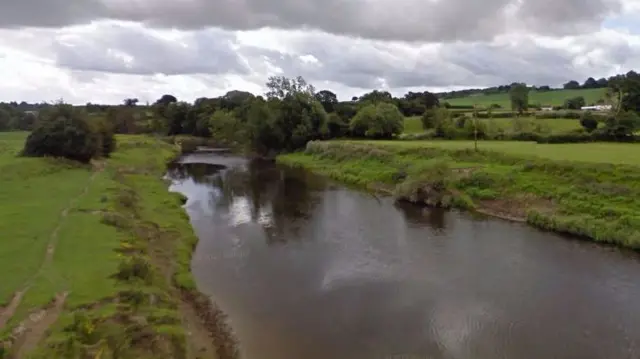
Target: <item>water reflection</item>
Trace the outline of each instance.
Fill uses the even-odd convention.
[[[203,162],[219,165],[209,168],[190,164],[170,169],[169,176],[174,179],[173,189],[188,195],[187,210],[200,240],[193,262],[193,270],[200,289],[213,297],[228,314],[240,340],[244,357],[268,359],[385,358],[396,356],[428,358],[637,358],[640,334],[640,264],[635,256],[626,256],[585,243],[569,241],[516,224],[491,220],[475,220],[460,213],[426,210],[332,185],[308,173],[275,167],[273,163],[252,161],[230,156],[185,157],[184,162]]]

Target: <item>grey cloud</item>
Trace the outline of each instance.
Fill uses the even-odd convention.
[[[162,38],[142,28],[111,24],[101,26],[98,30],[78,37],[59,37],[54,43],[53,49],[56,55],[56,61],[59,66],[76,70],[147,75],[160,73],[169,75],[178,74],[213,74],[230,73],[247,74],[248,70],[232,47],[234,35],[217,30],[211,30],[191,33],[179,42]]]
[[[60,27],[73,24],[88,22],[97,18],[101,18],[107,14],[107,7],[99,0],[0,0],[0,28],[25,27]]]
[[[560,49],[537,43],[525,37],[512,44],[470,43],[443,44],[435,50],[425,51],[413,50],[413,55],[409,56],[412,51],[405,45],[394,43],[378,43],[371,41],[360,41],[321,34],[307,37],[293,44],[294,52],[303,55],[311,55],[318,59],[318,63],[308,63],[300,60],[299,56],[274,52],[267,54],[268,58],[288,76],[302,75],[312,83],[328,81],[352,88],[371,89],[380,87],[380,82],[384,82],[390,89],[470,87],[495,86],[520,81],[528,84],[557,86],[571,79],[582,81],[590,76],[607,76],[619,66],[626,68],[634,56],[640,54],[640,47],[632,47],[626,43],[603,38],[593,39],[589,35],[574,41],[585,49],[579,53],[574,53],[567,49]],[[575,63],[585,53],[596,53],[592,61]]]
[[[505,10],[515,6],[519,6],[513,19],[531,30],[544,33],[571,33],[598,25],[606,13],[619,10],[619,0],[349,0],[201,0],[179,1],[153,0],[94,0],[90,1],[64,0],[22,0],[0,6],[0,27],[21,25],[48,26],[85,22],[91,19],[106,18],[135,21],[158,27],[176,27],[186,29],[217,27],[235,30],[243,30],[270,27],[288,29],[308,28],[321,30],[329,33],[387,40],[430,41],[483,40],[508,31],[509,16]]]
[[[606,16],[621,10],[621,5],[619,0],[579,0],[573,1],[551,0],[536,0],[534,1],[524,1],[516,13],[516,17],[525,23],[527,27],[541,34],[550,34],[557,35],[581,33],[597,29],[598,25],[604,20]]]

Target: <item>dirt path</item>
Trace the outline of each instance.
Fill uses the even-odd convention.
[[[19,305],[26,291],[24,288],[23,290],[16,292],[8,305],[4,308],[0,308],[0,329],[4,328],[6,324],[13,315],[13,314]]]
[[[31,314],[28,319],[19,325],[13,332],[13,344],[11,350],[11,358],[19,359],[25,357],[26,354],[34,350],[40,341],[45,335],[48,328],[55,323],[60,314],[64,308],[64,304],[68,295],[68,291],[56,295],[54,302],[46,308]]]
[[[0,309],[0,330],[4,328],[19,306],[23,297],[28,291],[35,281],[52,262],[58,240],[58,234],[70,211],[77,202],[77,201],[88,193],[90,186],[97,175],[102,170],[100,169],[94,172],[80,194],[69,201],[66,207],[60,212],[58,222],[52,232],[50,233],[44,258],[35,274],[29,278],[22,288],[17,291],[9,304],[5,307]]]

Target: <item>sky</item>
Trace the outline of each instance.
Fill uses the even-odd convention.
[[[50,102],[60,100],[78,105],[87,102],[117,104],[128,98],[137,98],[142,102],[153,102],[164,94],[172,94],[184,101],[219,96],[233,89],[261,93],[269,76],[302,76],[319,90],[328,88],[344,100],[379,88],[400,95],[410,91],[441,91],[502,85],[518,81],[534,85],[557,86],[574,79],[582,82],[590,76],[597,78],[640,69],[640,0],[19,0],[0,0],[0,101]]]

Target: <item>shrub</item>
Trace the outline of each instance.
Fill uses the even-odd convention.
[[[470,119],[464,124],[463,129],[466,137],[470,139],[478,138],[479,139],[483,139],[487,137],[488,130],[486,124],[478,119]]]
[[[437,124],[436,117],[436,109],[432,109],[434,110],[426,110],[422,116],[421,119],[422,126],[424,130],[427,130],[435,128]]]
[[[114,132],[114,127],[110,124],[103,120],[97,120],[95,123],[95,131],[97,132],[100,146],[98,150],[100,155],[104,157],[109,157],[111,153],[115,150],[116,146],[116,140]]]
[[[459,116],[461,117],[456,116],[455,118],[454,116],[455,122],[455,124],[456,128],[461,129],[465,128],[466,123],[469,122],[473,122],[471,121],[467,121],[467,117],[465,116]]]
[[[51,156],[56,157],[62,157],[81,162],[88,163],[92,158],[100,155],[102,151],[101,134],[88,122],[84,113],[70,105],[58,104],[45,114],[42,119],[38,121],[33,131],[27,138],[22,154],[26,156],[37,157]],[[109,136],[105,136],[107,140],[106,146],[111,147],[115,145],[109,142]]]
[[[585,97],[579,96],[572,98],[566,100],[564,106],[565,108],[569,109],[578,110],[582,108],[582,107],[586,105],[586,102],[584,98]]]
[[[460,131],[456,128],[454,123],[453,123],[452,119],[445,119],[438,123],[435,129],[435,137],[439,138],[450,139],[455,139],[461,137]]]
[[[380,103],[376,104],[370,104],[362,108],[351,121],[350,127],[352,135],[357,137],[380,138],[390,138],[394,135],[402,133],[404,126],[404,118],[402,114],[395,105],[388,103]]]
[[[578,111],[545,111],[537,113],[535,117],[538,119],[562,119],[560,118],[569,119],[581,119],[582,113]]]
[[[598,122],[590,111],[586,111],[582,116],[580,123],[584,129],[588,132],[593,132],[598,126]]]
[[[592,142],[594,138],[588,133],[567,132],[567,133],[556,134],[544,136],[540,136],[537,140],[538,143],[556,144],[565,143],[581,143]]]
[[[229,145],[245,142],[247,136],[245,127],[243,125],[231,111],[225,110],[219,110],[214,113],[209,122],[210,126],[210,130],[212,137],[224,144],[231,144]]]

